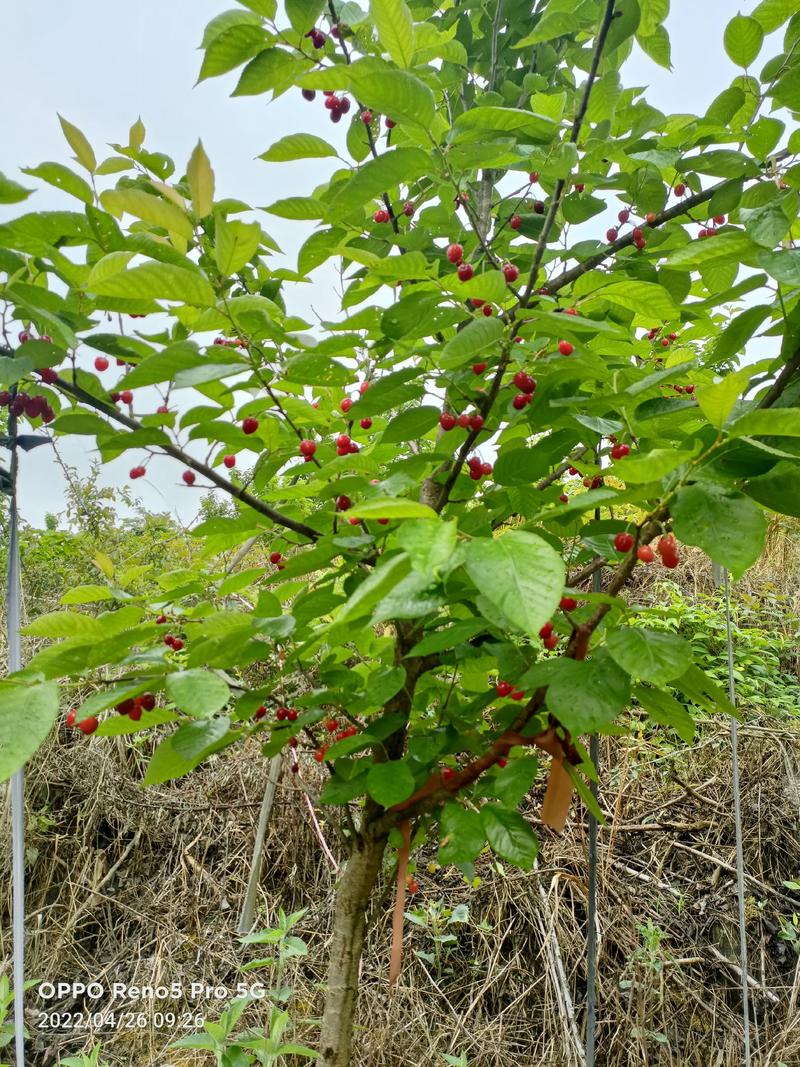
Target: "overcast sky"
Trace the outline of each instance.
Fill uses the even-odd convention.
[[[344,143],[346,125],[332,126],[317,102],[309,104],[293,91],[269,105],[264,97],[229,99],[236,73],[194,86],[202,56],[197,50],[205,23],[225,8],[225,0],[141,0],[124,6],[107,0],[23,0],[6,6],[3,15],[4,40],[2,49],[4,84],[13,91],[13,105],[3,108],[0,172],[27,183],[17,168],[50,160],[70,162],[57,117],[60,113],[84,130],[101,159],[107,142],[127,143],[128,128],[140,114],[147,129],[146,146],[173,156],[178,177],[197,139],[202,138],[217,176],[217,196],[238,197],[255,206],[264,206],[283,196],[310,192],[329,170],[329,161],[269,165],[255,158],[282,135],[304,129]],[[648,86],[647,99],[665,112],[701,113],[737,72],[722,50],[722,29],[737,7],[731,0],[674,0],[667,25],[672,41],[673,72],[664,71],[636,49],[622,74],[626,85]],[[20,498],[24,517],[34,524],[42,523],[45,513],[62,511],[61,475],[48,448],[42,448],[24,459]],[[172,461],[162,460],[149,467],[152,477],[130,484],[150,510],[175,510],[187,522],[197,508],[198,495],[180,484],[180,472]],[[313,319],[335,312],[335,304],[325,284],[292,289],[293,309]],[[76,201],[34,180],[39,191],[24,204],[0,208],[0,220],[25,210],[74,209]],[[264,214],[262,223],[295,262],[299,226]],[[119,484],[137,460],[130,454],[109,465],[103,475],[107,483]],[[59,445],[67,461],[80,466],[87,460],[79,441]],[[745,0],[742,10],[752,10],[753,0]]]

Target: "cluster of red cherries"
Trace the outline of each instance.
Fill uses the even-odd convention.
[[[156,696],[152,693],[148,692],[135,698],[128,698],[115,705],[115,709],[118,714],[128,716],[132,721],[137,722],[141,720],[144,711],[152,711],[156,706]],[[98,716],[90,716],[76,723],[77,715],[77,709],[71,708],[66,715],[66,726],[71,727],[76,726],[83,734],[89,736],[98,730],[99,722]]]

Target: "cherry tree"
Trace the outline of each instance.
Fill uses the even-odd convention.
[[[159,574],[148,597],[130,592],[131,577],[101,558],[99,583],[69,591],[62,610],[33,620],[26,632],[55,640],[0,686],[0,771],[5,778],[32,755],[58,717],[58,682],[104,680],[70,720],[94,737],[149,732],[154,744],[146,785],[184,776],[210,755],[256,738],[266,758],[286,751],[286,775],[327,774],[318,802],[339,808],[347,864],[338,884],[318,1063],[349,1065],[366,915],[379,878],[396,870],[399,914],[416,847],[437,840],[441,861],[468,871],[483,848],[526,870],[537,856],[537,838],[517,807],[536,782],[547,779],[542,821],[563,828],[575,792],[597,814],[585,737],[625,729],[625,709],[635,704],[656,725],[691,740],[694,711],[733,710],[679,637],[648,628],[648,612],[625,595],[639,568],[680,566],[681,544],[698,546],[737,579],[759,557],[770,511],[800,515],[800,253],[795,248],[800,177],[800,20],[794,0],[765,0],[729,21],[720,45],[741,71],[702,115],[665,115],[622,80],[632,47],[669,67],[668,0],[468,0],[452,4],[373,0],[368,9],[340,0],[243,0],[206,27],[201,80],[241,69],[234,95],[296,96],[299,122],[318,107],[331,121],[330,138],[299,132],[282,138],[261,156],[284,177],[294,159],[320,160],[320,184],[265,208],[304,234],[294,270],[279,265],[263,212],[216,195],[213,166],[199,143],[181,174],[167,155],[146,146],[141,122],[101,161],[79,128],[61,119],[75,165],[47,162],[24,171],[76,200],[71,210],[26,213],[0,225],[0,266],[7,352],[0,361],[8,435],[81,435],[107,462],[124,454],[136,481],[156,454],[171,456],[182,491],[212,486],[235,502],[235,514],[201,522],[208,568]],[[325,323],[306,321],[303,284],[334,264],[342,279],[341,315]],[[261,539],[269,545],[269,564],[225,572],[218,559]],[[2,178],[0,200],[13,204],[29,196],[27,185]],[[248,690],[243,680],[254,664],[268,681]]]

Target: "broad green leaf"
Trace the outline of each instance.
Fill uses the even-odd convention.
[[[4,174],[0,173],[0,204],[11,204],[20,202],[26,199],[34,191],[25,188],[18,183],[6,177]]]
[[[50,638],[71,638],[79,636],[89,636],[100,638],[106,636],[102,622],[91,616],[76,612],[58,611],[40,616],[29,623],[22,629],[22,633],[28,636]]]
[[[438,571],[452,568],[457,542],[457,525],[455,521],[436,523],[407,523],[399,530],[396,536],[398,543],[408,553],[415,571],[433,578]]]
[[[667,256],[666,261],[669,266],[684,268],[699,267],[715,261],[733,260],[738,262],[745,261],[762,250],[747,234],[737,231],[723,231],[711,240],[694,241],[682,246]]]
[[[497,344],[503,336],[503,324],[497,317],[486,318],[482,316],[475,319],[446,343],[438,359],[439,365],[446,368],[465,366],[473,362],[473,358],[491,345]]]
[[[629,701],[630,677],[606,652],[601,650],[589,660],[581,661],[566,659],[558,660],[548,686],[546,698],[547,707],[569,731],[576,735],[596,732],[612,722]]]
[[[800,462],[783,460],[765,474],[748,480],[743,486],[746,494],[763,506],[779,514],[800,517]]]
[[[298,33],[304,34],[316,24],[325,8],[325,0],[286,0],[286,11],[293,29]]]
[[[737,372],[726,375],[718,384],[704,385],[698,390],[696,395],[699,406],[710,423],[719,429],[723,426],[734,407],[741,393],[746,387],[753,373],[751,368],[744,368]],[[755,308],[751,311],[763,310]]]
[[[758,328],[771,312],[770,308],[766,306],[756,306],[747,309],[731,320],[725,329],[719,336],[713,349],[711,359],[713,363],[722,363],[739,354]]]
[[[110,213],[120,218],[125,212],[138,218],[191,240],[194,232],[191,221],[185,212],[172,202],[134,188],[107,190],[100,195],[101,203]]]
[[[439,519],[435,511],[426,505],[409,499],[384,497],[378,497],[355,504],[346,512],[347,516],[368,519],[379,518],[402,519]]]
[[[338,626],[371,613],[374,607],[410,572],[410,562],[405,553],[400,553],[378,566],[359,585],[339,611],[334,620],[334,626]]]
[[[187,175],[194,214],[200,219],[204,218],[210,214],[213,206],[215,184],[214,173],[201,141],[198,141],[190,157],[187,167]]]
[[[190,758],[185,758],[176,751],[174,747],[175,734],[164,739],[158,746],[152,756],[142,783],[145,787],[159,784],[182,777],[194,769],[213,750],[224,746],[224,741],[218,741],[213,745],[203,750],[200,754]]]
[[[751,14],[760,24],[765,33],[770,33],[777,29],[793,15],[797,13],[797,6],[795,0],[761,0]]]
[[[565,579],[564,563],[561,557],[546,541],[534,534],[523,531],[512,531],[496,538],[474,538],[465,545],[465,565],[470,578],[483,596],[492,604],[498,608],[514,627],[531,636],[536,635],[555,610],[563,591]]]
[[[683,542],[700,547],[716,562],[729,569],[735,578],[739,578],[758,558],[763,548],[767,522],[763,510],[747,497],[726,486],[710,483],[698,483],[679,489],[671,509],[675,535]]]
[[[641,15],[638,32],[644,35],[652,35],[667,18],[670,8],[670,0],[639,0],[639,4]]]
[[[335,222],[343,215],[362,208],[385,191],[401,184],[408,185],[419,177],[431,173],[432,165],[429,153],[417,148],[400,147],[389,152],[382,152],[377,158],[366,161],[351,178],[337,186],[327,208],[326,215],[330,221]]]
[[[245,66],[236,87],[231,95],[235,97],[258,95],[271,91],[274,99],[290,88],[308,69],[311,64],[311,60],[294,55],[279,47],[270,47],[258,52]]]
[[[226,73],[255,55],[266,44],[266,33],[260,25],[246,23],[232,26],[215,37],[207,45],[197,82]]]
[[[58,715],[59,707],[58,687],[55,682],[42,682],[31,685],[22,685],[7,681],[0,683],[0,782],[9,780],[35,753],[46,738]]]
[[[724,43],[725,51],[734,63],[745,68],[750,66],[760,52],[764,36],[764,29],[756,18],[738,14],[727,25],[724,34]]]
[[[746,138],[746,146],[756,159],[766,159],[771,152],[776,148],[785,129],[785,123],[778,119],[764,116],[759,119],[749,128]]]
[[[154,300],[167,300],[205,307],[213,307],[215,303],[214,293],[206,277],[197,271],[189,270],[166,263],[154,262],[116,273],[105,279],[92,290],[99,295],[122,297],[140,301]]]
[[[558,130],[558,124],[550,118],[522,109],[491,106],[478,106],[462,112],[456,120],[455,127],[457,131],[488,131],[492,133],[515,132],[537,143],[548,144],[553,140]]]
[[[230,720],[225,716],[215,716],[208,719],[183,724],[171,738],[173,751],[183,759],[192,760],[203,754],[227,734],[230,727]]]
[[[75,153],[76,160],[90,172],[95,171],[97,164],[94,152],[88,140],[81,130],[59,115],[59,119],[63,133],[69,145]]]
[[[493,850],[500,858],[513,865],[524,870],[530,870],[538,852],[538,842],[530,826],[517,811],[512,811],[498,804],[490,803],[481,808],[480,815],[486,837]]]
[[[472,862],[484,846],[486,835],[480,813],[454,802],[445,804],[439,816],[439,858],[442,864],[462,864]]]
[[[203,356],[193,342],[185,341],[171,345],[160,352],[143,360],[128,372],[125,379],[126,387],[133,389],[172,380],[181,372],[199,366],[208,364],[208,358]]]
[[[777,436],[800,437],[800,408],[774,408],[755,410],[747,413],[739,418],[728,428],[732,436]]]
[[[422,80],[405,71],[396,70],[388,64],[381,64],[371,59],[362,59],[353,63],[349,69],[350,84],[354,94],[368,106],[402,124],[407,123],[429,130],[434,121],[435,103],[432,91]]]
[[[695,730],[694,721],[684,706],[669,693],[663,690],[646,686],[638,685],[633,687],[633,694],[652,719],[659,724],[674,729],[685,743],[689,744],[693,741]]]
[[[120,250],[109,253],[98,260],[92,268],[86,280],[86,289],[94,291],[94,286],[100,284],[110,277],[124,270],[135,254],[134,252]]]
[[[276,142],[258,158],[270,162],[279,162],[310,158],[336,157],[337,153],[334,147],[322,138],[315,135],[304,133],[298,133],[285,136]]]
[[[247,223],[237,220],[228,220],[217,218],[215,230],[215,258],[221,274],[228,276],[235,274],[242,269],[260,247],[262,236],[261,227],[257,222]]]
[[[312,197],[295,196],[279,200],[268,206],[264,210],[279,217],[294,220],[320,220],[326,215],[326,209],[322,202]]]
[[[630,676],[659,685],[678,677],[686,671],[690,661],[690,647],[686,641],[674,634],[634,627],[623,626],[609,631],[605,642],[613,658]]]
[[[415,784],[413,775],[407,763],[402,761],[392,761],[376,764],[371,767],[367,776],[367,790],[372,798],[383,807],[388,808],[405,800],[413,793]]]
[[[192,669],[169,674],[166,680],[166,692],[169,699],[181,710],[192,716],[199,717],[209,716],[220,710],[228,703],[230,696],[228,684],[216,674],[202,669]]]
[[[87,204],[93,203],[94,197],[90,185],[83,179],[67,167],[57,162],[46,162],[31,168],[22,168],[23,173],[34,177],[38,177]]]
[[[102,602],[114,599],[114,594],[107,586],[95,585],[80,585],[66,592],[60,599],[61,605],[73,605]]]
[[[644,454],[623,459],[613,464],[612,473],[629,484],[644,484],[658,480],[688,462],[693,458],[694,453],[686,450],[670,449],[655,449]]]
[[[417,440],[439,424],[440,409],[428,406],[410,408],[394,417],[389,423],[382,436],[382,443],[396,443],[411,440]]]
[[[645,53],[659,65],[667,70],[671,70],[671,45],[668,33],[664,26],[660,26],[650,35],[636,34],[636,41]]]
[[[613,282],[594,291],[584,304],[588,308],[601,301],[609,302],[625,308],[636,313],[643,318],[671,319],[677,315],[677,309],[671,296],[663,286],[645,281],[630,280],[619,282]]]
[[[410,10],[404,0],[370,0],[370,15],[377,31],[379,40],[393,61],[400,67],[409,69],[414,51],[414,26]]]

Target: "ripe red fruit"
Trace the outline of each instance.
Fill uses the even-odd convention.
[[[511,700],[519,701],[523,699],[525,695],[525,692],[521,690],[515,690],[511,695]]]
[[[446,255],[448,260],[453,264],[457,264],[461,262],[463,258],[463,246],[458,243],[453,243],[448,247]]]
[[[660,538],[657,544],[657,550],[662,560],[663,565],[671,569],[677,567],[679,560],[677,543],[673,534],[666,534]]]
[[[372,420],[369,416],[361,419],[359,424],[361,428],[367,430],[372,427]]]
[[[648,564],[652,562],[654,558],[654,552],[650,545],[641,545],[637,550],[637,558],[641,561]]]
[[[129,473],[130,480],[135,480],[143,477],[146,473],[146,469],[142,466],[132,467]]]
[[[323,746],[314,751],[313,757],[316,762],[320,763],[324,761],[325,759],[327,748]]]
[[[694,393],[695,389],[696,388],[694,384],[690,384],[685,387],[685,392],[690,395]]]
[[[351,441],[348,447],[348,453],[353,454],[359,452],[359,447],[356,442],[351,440]]]
[[[487,362],[480,362],[472,365],[472,370],[475,375],[480,375],[484,373],[487,367]]]
[[[333,719],[328,719],[325,724],[325,729],[330,733],[335,733],[339,728],[339,724],[337,720]]]
[[[456,418],[450,413],[444,412],[440,415],[439,422],[441,428],[446,431],[452,430],[455,426],[457,422]]]
[[[506,281],[510,283],[516,280],[519,276],[519,269],[513,263],[506,263],[503,268],[503,273]]]
[[[92,716],[78,723],[78,727],[82,733],[88,736],[94,733],[97,729],[99,725],[98,717]]]
[[[536,387],[536,381],[527,372],[520,370],[514,375],[513,382],[516,387],[523,393],[530,394],[534,392]]]
[[[140,699],[141,706],[144,710],[149,711],[153,710],[156,705],[156,698],[154,694],[149,692],[142,695]]]
[[[228,454],[223,457],[223,462],[224,466],[228,469],[233,469],[236,464],[236,456],[232,454]]]
[[[156,617],[155,622],[160,625],[167,622],[167,615],[161,614]]]
[[[628,553],[635,543],[635,538],[629,532],[619,532],[614,539],[614,548],[621,553]]]
[[[370,124],[373,119],[373,114],[371,110],[367,109],[361,112],[361,121],[365,124]]]
[[[627,209],[623,209],[618,212],[618,219],[620,223],[626,223],[629,219],[630,215],[630,211]]]
[[[419,885],[416,880],[412,878],[408,882],[408,888],[409,894],[414,895],[419,891]]]
[[[415,207],[412,201],[406,201],[403,206],[403,214],[407,217],[412,218],[415,212]]]
[[[485,477],[491,475],[493,472],[493,466],[487,462],[482,462],[480,470],[481,475]]]
[[[544,202],[540,201],[535,201],[533,204],[533,209],[535,213],[540,214],[544,214],[545,210],[545,206]]]
[[[335,505],[337,511],[347,511],[352,505],[350,498],[345,495],[341,495],[336,498]]]
[[[554,650],[557,646],[559,642],[559,635],[553,633],[543,640],[544,647],[550,650]]]
[[[487,317],[491,316],[493,313],[493,309],[491,305],[485,304],[482,308],[482,314]]]
[[[455,775],[454,769],[450,767],[444,767],[441,772],[443,780],[448,781],[453,779]]]
[[[655,225],[657,220],[657,214],[653,212],[646,213],[645,219],[646,223],[651,226]]]
[[[560,608],[565,611],[572,611],[577,607],[578,601],[574,598],[567,596],[561,598],[559,605]]]
[[[196,477],[195,473],[191,470],[185,470],[182,475],[182,479],[187,486],[191,486],[195,483]]]
[[[607,230],[606,234],[606,238],[608,242],[614,242],[618,237],[618,230],[612,227]]]
[[[397,124],[396,121],[391,119],[388,116],[385,120],[385,126],[387,129],[391,129],[395,128]]]
[[[129,390],[125,390],[120,393],[120,397],[121,401],[127,405],[131,405],[133,401],[133,392]]]
[[[511,216],[508,223],[510,228],[515,231],[520,229],[522,225],[523,221],[522,217],[516,213],[515,215]]]
[[[23,344],[27,342],[32,338],[29,332],[24,330],[18,333],[18,337],[19,343]]]
[[[184,642],[178,638],[174,638],[172,642],[172,646],[173,650],[177,652],[181,650],[184,646]]]
[[[530,183],[537,183],[539,179],[539,172],[534,170],[529,175],[529,179]]]
[[[560,502],[564,503],[568,503],[569,499],[568,495],[566,494],[560,494],[559,498]]]
[[[312,101],[315,99],[316,93],[313,89],[303,89],[302,94],[303,98],[308,101]]]
[[[283,557],[281,552],[277,551],[270,552],[269,560],[273,565],[280,563]]]
[[[347,451],[351,442],[351,438],[346,434],[342,434],[337,437],[336,441],[337,449],[341,449]]]
[[[353,404],[352,398],[345,397],[340,403],[340,409],[344,414],[348,413],[351,408]]]
[[[518,411],[522,410],[527,404],[529,402],[530,394],[521,393],[514,396],[512,403],[513,408]]]
[[[585,184],[576,182],[574,185],[575,191],[582,194],[585,190]]]
[[[547,621],[539,631],[539,637],[543,639],[543,640],[550,636],[553,632],[554,628],[552,621]]]
[[[724,225],[726,221],[726,215],[718,215],[713,217],[713,222],[718,225]]]
[[[43,383],[48,384],[54,384],[58,379],[58,374],[56,370],[52,368],[45,368],[40,371],[40,377]]]
[[[639,237],[634,236],[633,242],[635,246],[638,250],[643,250],[646,246],[647,243],[645,238],[643,236]]]
[[[289,709],[287,713],[287,720],[293,722],[297,720],[299,714],[296,709]]]
[[[97,371],[102,372],[108,369],[109,363],[108,359],[104,356],[97,356],[94,361],[94,366]]]
[[[632,235],[635,241],[644,238],[643,232],[638,226],[632,231]]]
[[[685,195],[686,189],[685,184],[681,182],[676,184],[674,188],[674,192],[677,197],[681,197]]]
[[[474,414],[470,419],[470,428],[475,431],[479,431],[484,427],[485,421],[481,414]]]
[[[612,458],[616,460],[624,457],[630,454],[630,446],[623,443],[618,443],[613,446],[610,453]]]
[[[68,712],[66,716],[66,725],[70,727],[74,726],[76,718],[77,712],[75,708],[71,708]]]
[[[242,423],[242,429],[245,434],[250,435],[257,431],[259,424],[257,419],[251,416],[244,419]]]
[[[379,224],[383,224],[388,222],[390,218],[389,212],[384,207],[376,211],[373,216],[373,221]]]
[[[299,449],[300,453],[306,457],[310,457],[314,455],[317,449],[316,441],[308,439],[304,439],[300,441]]]
[[[457,272],[459,279],[464,282],[469,280],[473,277],[474,271],[470,263],[461,263],[459,264]]]
[[[460,428],[465,429],[470,426],[471,416],[465,413],[461,413],[456,419],[456,423]]]
[[[572,354],[574,350],[574,346],[569,342],[565,340],[561,340],[558,345],[558,349],[561,355],[568,356]]]
[[[502,769],[508,765],[508,759],[504,757],[500,757],[497,761],[497,766]]]
[[[370,383],[367,379],[359,384],[358,388],[360,395],[364,395],[367,391],[369,389]]]
[[[496,684],[495,688],[498,696],[503,697],[509,696],[513,690],[514,687],[506,681],[501,681]]]

